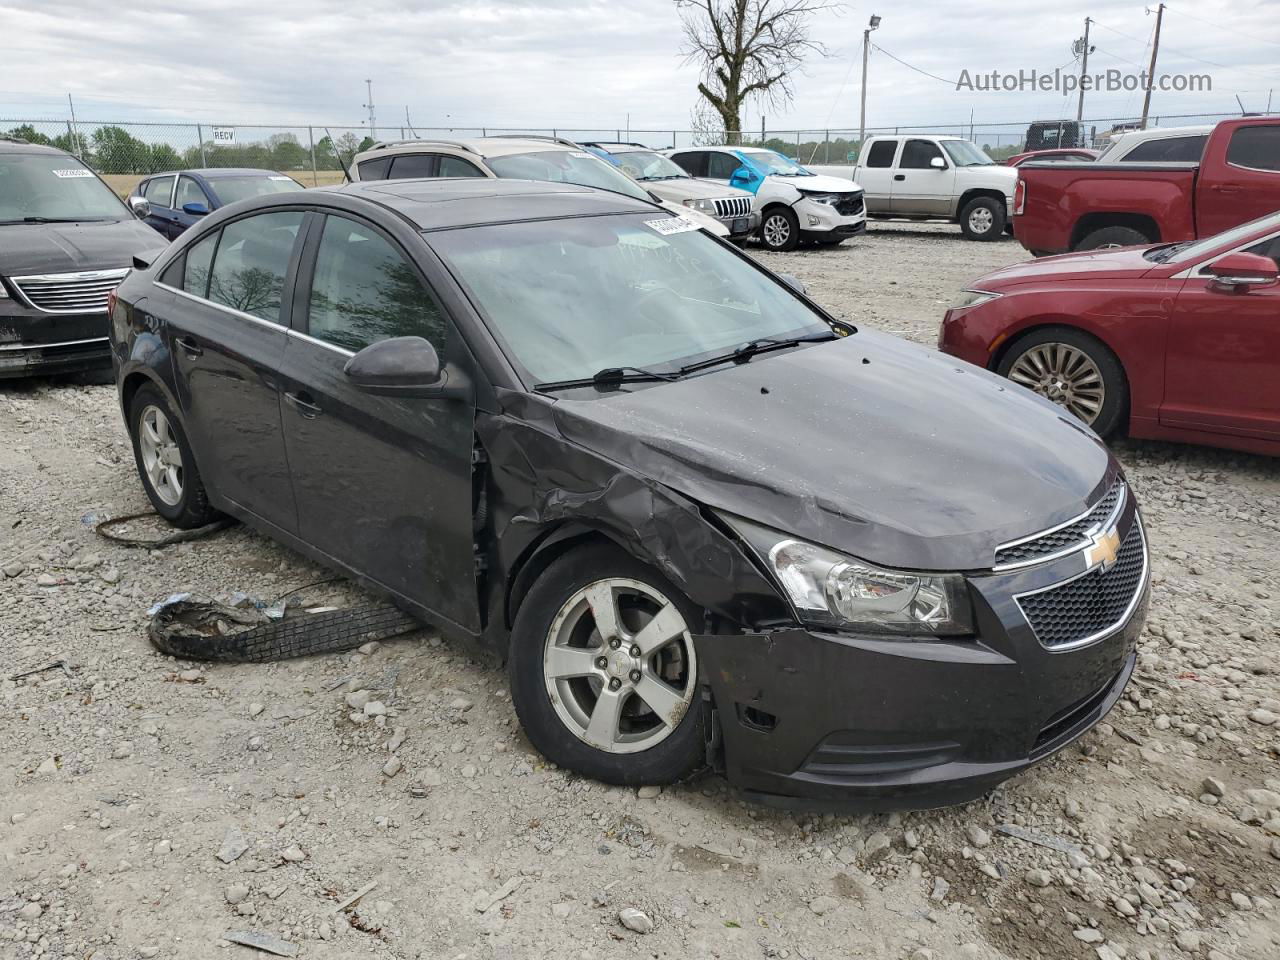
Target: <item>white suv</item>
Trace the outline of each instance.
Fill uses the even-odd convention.
[[[570,141],[559,138],[528,136],[494,136],[453,140],[417,140],[380,143],[354,156],[350,173],[353,180],[363,181],[393,179],[480,177],[560,182],[602,189],[654,203],[697,224],[717,237],[727,238],[731,230],[717,219],[690,207],[666,201],[647,190],[608,162]]]
[[[667,150],[666,155],[693,177],[723,182],[756,193],[761,214],[760,238],[767,249],[780,251],[793,250],[802,242],[837,244],[866,230],[866,218],[862,188],[849,180],[816,174],[783,155],[771,150],[749,147],[717,146]]]

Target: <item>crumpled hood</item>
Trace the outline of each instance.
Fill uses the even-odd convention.
[[[131,266],[133,255],[165,247],[167,242],[162,236],[136,219],[111,222],[96,222],[0,225],[0,276],[20,276],[123,268]]]
[[[561,399],[553,405],[555,422],[564,437],[705,505],[880,564],[907,569],[970,570],[991,568],[996,545],[1051,527],[1085,511],[1118,469],[1103,443],[1056,406],[983,370],[887,335],[862,330],[844,340],[781,351],[692,378],[590,400]]]
[[[781,179],[802,191],[818,193],[853,193],[862,191],[862,187],[857,183],[851,180],[823,174],[816,174],[811,176],[787,177]]]

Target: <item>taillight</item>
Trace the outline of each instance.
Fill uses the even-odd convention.
[[[1025,181],[1019,178],[1016,184],[1013,199],[1013,215],[1020,215],[1024,214],[1027,189]]]

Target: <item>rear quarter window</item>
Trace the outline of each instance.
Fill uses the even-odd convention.
[[[1175,137],[1153,140],[1140,144],[1123,157],[1123,162],[1200,162],[1207,139],[1207,135]]]
[[[866,166],[870,168],[887,168],[892,167],[898,141],[884,140],[874,142],[867,153]]]
[[[1227,162],[1235,166],[1259,170],[1280,171],[1280,126],[1253,126],[1239,129],[1235,131],[1228,146]]]
[[[389,156],[361,162],[358,166],[359,179],[364,180],[377,180],[386,179],[391,161]]]

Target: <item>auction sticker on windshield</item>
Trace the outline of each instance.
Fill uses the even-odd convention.
[[[666,236],[691,231],[699,230],[699,225],[682,217],[675,217],[644,221],[645,225],[662,235]]]
[[[71,168],[67,169],[54,169],[51,171],[57,178],[93,178],[94,174],[90,170],[82,168]]]

